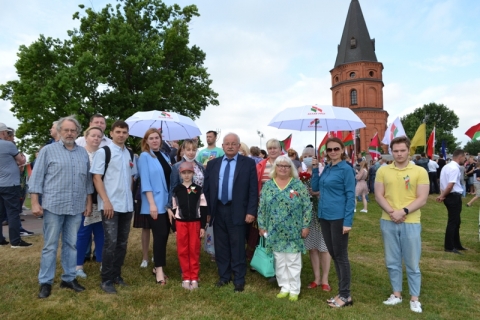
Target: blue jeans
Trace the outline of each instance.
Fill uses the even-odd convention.
[[[102,222],[104,230],[104,236],[105,238],[102,255],[102,269],[101,274],[102,282],[105,282],[121,276],[121,269],[124,263],[127,249],[128,239],[133,212],[122,213],[118,212],[114,212],[114,216],[110,219],[105,218],[103,210],[101,210],[102,214]]]
[[[61,264],[64,272],[61,277],[62,281],[70,282],[74,280],[76,275],[76,263],[77,251],[76,246],[77,234],[81,221],[82,214],[70,215],[66,215],[56,214],[44,209],[43,229],[44,239],[44,245],[42,251],[39,274],[38,277],[40,284],[53,284],[56,268],[56,262],[57,252],[60,235],[62,235]]]
[[[20,229],[21,225],[20,218],[20,214],[22,211],[22,204],[20,200],[21,192],[21,186],[13,186],[9,187],[0,187],[0,222],[3,222],[5,216],[8,223],[10,243],[13,245],[19,244],[21,240],[20,235]],[[2,227],[0,225],[0,241],[3,241],[4,239]]]
[[[88,249],[91,246],[92,232],[94,236],[95,250],[96,262],[102,262],[102,253],[104,242],[104,233],[103,228],[102,221],[97,222],[86,226],[84,224],[85,218],[83,215],[77,236],[77,266],[82,266]]]
[[[402,260],[405,263],[410,296],[420,296],[421,280],[421,274],[419,265],[421,254],[421,223],[403,223],[397,224],[391,221],[381,219],[380,224],[385,250],[385,261],[393,291],[397,292],[402,292]]]

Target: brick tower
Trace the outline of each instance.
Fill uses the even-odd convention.
[[[367,151],[371,140],[377,131],[382,141],[387,125],[388,114],[383,108],[383,85],[382,76],[383,64],[377,61],[375,50],[375,40],[371,39],[358,0],[352,0],[348,12],[334,67],[331,71],[332,91],[332,101],[334,106],[347,107],[356,113],[367,127],[356,131],[356,152]]]

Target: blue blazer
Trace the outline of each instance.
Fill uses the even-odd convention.
[[[232,221],[234,225],[239,225],[246,224],[245,219],[247,213],[256,217],[258,206],[258,181],[255,161],[249,157],[238,155],[234,176],[232,195],[232,202],[233,212]],[[214,222],[218,199],[219,177],[221,163],[224,157],[222,156],[209,161],[207,166],[203,190],[207,201],[210,217]]]
[[[154,200],[160,215],[166,212],[165,206],[166,207],[168,200],[168,190],[163,169],[154,153],[142,152],[138,160],[138,169],[141,181],[141,199],[142,201],[140,213],[143,214],[150,214],[150,206],[146,194],[147,190],[153,193]]]
[[[172,167],[172,169],[170,177],[170,185],[167,208],[172,208],[172,203],[173,191],[176,186],[181,183],[183,183],[183,181],[180,175],[179,170],[180,164],[186,161],[183,157],[181,161],[175,163]],[[205,178],[205,170],[204,166],[200,163],[198,161],[194,160],[195,164],[199,167]]]

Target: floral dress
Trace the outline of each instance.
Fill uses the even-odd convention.
[[[308,228],[312,217],[312,204],[306,187],[297,179],[292,178],[283,190],[279,188],[273,179],[266,182],[263,187],[260,196],[260,203],[258,213],[258,222],[259,228],[267,230],[268,236],[266,242],[266,246],[267,252],[276,252],[291,253],[306,252],[303,239],[301,236],[302,229]]]

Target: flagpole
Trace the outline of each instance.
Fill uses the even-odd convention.
[[[317,119],[314,120],[315,124],[315,142],[314,146],[317,146]]]

